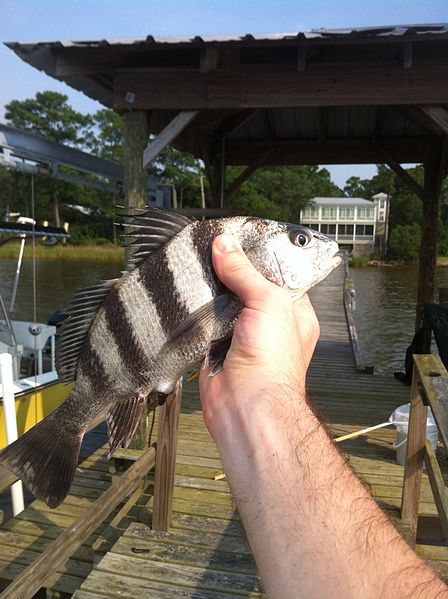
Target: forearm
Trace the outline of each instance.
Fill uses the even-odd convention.
[[[359,597],[433,597],[447,589],[405,543],[345,463],[304,399],[295,397],[290,387],[268,389],[252,400],[233,401],[212,431],[221,453],[223,464],[243,521],[268,594],[271,598],[300,597]]]

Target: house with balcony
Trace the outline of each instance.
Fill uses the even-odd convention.
[[[387,252],[388,221],[389,211],[389,196],[384,193],[378,193],[370,200],[358,198],[315,197],[305,209],[301,210],[300,221],[303,225],[323,233],[336,240],[342,248],[347,249],[357,256],[366,256],[376,253],[382,256]]]

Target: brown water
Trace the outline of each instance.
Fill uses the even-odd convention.
[[[405,350],[413,338],[417,282],[417,269],[413,267],[398,267],[396,268],[379,268],[351,269],[352,276],[357,294],[357,304],[354,316],[361,346],[366,362],[374,365],[377,372],[391,373],[395,370],[403,370]],[[37,319],[46,322],[51,314],[57,309],[62,307],[74,289],[95,284],[102,279],[114,278],[120,275],[120,263],[111,263],[66,261],[41,261],[36,262],[37,294]],[[14,319],[33,320],[32,279],[32,261],[24,261],[17,297],[16,309],[13,315]],[[9,306],[16,261],[2,259],[0,263],[0,291]],[[448,285],[448,268],[438,268],[436,274],[436,288],[440,285]]]
[[[404,362],[405,352],[413,337],[415,322],[415,312],[417,289],[417,267],[396,267],[392,268],[376,268],[350,269],[356,292],[356,310],[354,315],[358,336],[366,363],[374,364],[376,372],[391,373],[396,370],[404,371]],[[448,285],[448,268],[436,268],[435,288]]]

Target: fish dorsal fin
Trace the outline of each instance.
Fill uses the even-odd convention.
[[[76,377],[76,370],[79,357],[91,325],[108,292],[118,279],[104,281],[98,285],[80,289],[74,292],[67,305],[63,310],[67,317],[59,328],[56,343],[56,368],[59,379],[63,382],[72,382]]]
[[[168,241],[188,225],[192,223],[189,218],[171,210],[151,208],[143,212],[131,215],[131,220],[124,225],[130,229],[125,235],[126,245],[133,248],[135,250],[129,261],[129,269],[131,270],[137,267],[151,254],[161,247]]]

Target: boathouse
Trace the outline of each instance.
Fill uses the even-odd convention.
[[[146,38],[63,42],[7,43],[21,59],[122,114],[125,125],[125,196],[128,207],[143,207],[147,186],[146,168],[169,143],[204,160],[211,191],[208,209],[223,210],[227,198],[258,168],[265,165],[385,163],[423,200],[423,219],[416,324],[421,325],[423,304],[433,301],[437,222],[440,191],[448,166],[448,24],[438,24],[303,32],[262,36],[158,38],[149,34]],[[100,597],[166,597],[263,596],[256,568],[222,471],[218,452],[203,424],[196,383],[186,383],[182,403],[180,389],[157,411],[157,447],[148,447],[147,430],[134,450],[117,450],[112,466],[105,461],[106,447],[81,463],[70,496],[53,512],[36,500],[23,514],[0,529],[0,562],[3,584],[14,580],[1,597],[23,599],[43,588],[85,599]],[[417,356],[411,393],[397,382],[381,375],[368,376],[361,362],[348,303],[351,279],[340,268],[313,292],[322,332],[308,378],[310,401],[325,415],[332,437],[342,437],[341,449],[355,472],[369,485],[373,496],[403,535],[444,580],[448,580],[448,505],[444,481],[435,454],[425,443],[426,404],[431,404],[444,446],[448,448],[448,374],[435,356]],[[379,429],[358,438],[358,430],[386,421],[394,407],[412,399],[412,411],[406,470],[395,461],[392,430]],[[402,167],[403,163],[422,163],[426,169],[422,186]],[[235,181],[226,182],[226,164],[245,167]],[[419,349],[429,352],[431,336],[427,333]],[[2,490],[15,479],[2,476]],[[428,474],[421,474],[424,458]]]

